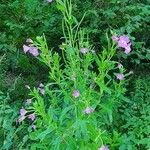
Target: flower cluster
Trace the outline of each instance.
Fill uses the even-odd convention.
[[[88,114],[92,113],[94,110],[92,107],[86,107],[83,111],[83,113]],[[74,90],[72,94],[72,95],[74,98],[78,98],[80,96],[80,92],[78,90]]]
[[[32,121],[34,121],[36,118],[35,113],[30,113],[30,115],[28,110],[27,112],[26,108],[25,110],[23,106],[20,110],[20,115],[18,121],[18,123],[20,123],[26,118],[27,118]],[[37,89],[43,96],[45,94],[44,85],[43,83],[40,83]],[[26,100],[26,105],[29,106],[32,102],[32,98],[31,100],[30,98]],[[36,129],[36,127],[33,123],[31,126],[32,129]],[[30,86],[29,85],[25,85],[26,88],[29,89],[30,89]]]
[[[24,53],[30,52],[29,53],[36,57],[37,55],[38,57],[39,53],[38,49],[34,46],[32,45],[33,41],[31,39],[27,39],[26,42],[30,44],[27,46],[28,45],[23,45],[23,49]]]
[[[32,121],[33,121],[37,118],[36,117],[34,113],[30,113],[29,115],[29,112],[23,107],[21,108],[19,114],[20,112],[20,115],[18,121],[17,119],[18,123],[20,123],[26,118],[27,118]],[[30,105],[32,103],[32,99],[27,99],[26,102],[27,105]],[[31,127],[33,130],[37,127],[33,124],[32,123]],[[29,87],[28,85],[27,87]]]
[[[35,120],[35,114],[34,113],[27,115],[25,114],[29,113],[22,107],[20,110],[20,116],[18,120],[19,124],[20,123],[27,117],[29,117],[27,118],[33,121]]]
[[[113,37],[112,35],[112,40],[117,42],[118,43],[118,47],[123,48],[126,50],[124,51],[126,54],[130,53],[131,49],[131,43],[129,39],[126,35],[121,35],[123,36],[118,37],[114,35]]]
[[[125,35],[123,35],[119,37],[118,37],[114,35],[112,36],[112,40],[117,42],[118,47],[123,48],[126,50],[124,52],[127,54],[131,52],[131,42],[129,38]],[[125,75],[122,73],[118,73],[116,76],[117,79],[120,80],[124,80]],[[123,65],[119,63],[117,67],[118,68],[120,69],[123,68]]]

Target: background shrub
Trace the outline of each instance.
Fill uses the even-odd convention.
[[[150,127],[149,129],[150,123],[150,116],[149,118],[150,112],[150,78],[148,73],[145,77],[145,74],[144,76],[142,75],[137,77],[132,86],[133,86],[132,92],[130,94],[130,98],[129,96],[130,102],[126,104],[124,104],[124,108],[122,111],[122,115],[121,117],[123,122],[122,128],[121,128],[123,133],[122,138],[124,139],[124,143],[120,148],[121,150],[124,149],[128,148],[129,149],[144,149],[146,150],[150,148],[150,137],[149,139],[150,131]]]

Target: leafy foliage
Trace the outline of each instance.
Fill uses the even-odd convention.
[[[125,33],[132,39],[133,51],[130,55],[132,58],[131,62],[135,64],[140,64],[141,61],[144,62],[148,61],[150,52],[149,45],[149,34],[148,30],[150,29],[149,25],[150,17],[149,18],[150,13],[149,9],[150,9],[149,1],[147,0],[142,0],[138,1],[132,0],[133,1],[123,0],[98,0],[90,1],[88,0],[83,2],[83,1],[76,0],[75,2],[75,6],[74,7],[76,12],[76,16],[82,12],[87,12],[87,14],[84,21],[84,26],[86,29],[91,35],[95,44],[95,46],[100,47],[104,44],[104,32],[108,31],[108,29],[112,29],[116,31],[119,35],[121,35]],[[118,56],[121,60],[122,57],[125,58],[127,57],[122,53],[119,53]],[[99,43],[99,36],[101,40],[101,43]]]
[[[1,30],[0,33],[0,55],[1,57],[5,56],[5,59],[3,59],[2,70],[3,78],[4,81],[5,81],[10,78],[10,73],[13,81],[15,81],[19,76],[20,80],[20,81],[16,83],[19,86],[24,84],[24,82],[28,81],[30,81],[26,83],[34,83],[35,79],[40,80],[44,78],[44,76],[38,77],[37,74],[39,71],[44,72],[46,71],[46,68],[40,64],[31,57],[24,56],[22,53],[22,46],[24,41],[28,38],[35,38],[35,36],[39,34],[40,35],[44,33],[45,32],[47,32],[47,35],[52,35],[49,37],[53,37],[53,42],[50,42],[50,45],[55,46],[55,45],[51,43],[57,43],[57,41],[54,42],[55,37],[57,37],[57,35],[55,31],[57,26],[59,29],[59,25],[57,25],[57,18],[59,18],[59,14],[55,13],[56,7],[52,7],[56,5],[50,5],[46,2],[41,2],[38,0],[24,0],[22,1],[16,0],[12,2],[11,0],[8,1],[2,0],[0,7],[1,20],[0,25]],[[5,82],[0,85],[3,90],[7,90],[7,89],[10,85]],[[20,93],[17,98],[23,96],[23,92],[20,89]],[[14,94],[12,95],[13,99],[15,99],[16,98]],[[59,34],[60,29],[57,33]],[[55,36],[54,35],[55,32]]]
[[[0,127],[1,141],[0,145],[2,148],[3,149],[9,149],[13,144],[14,139],[14,135],[16,131],[16,127],[14,126],[15,120],[16,119],[18,114],[16,109],[14,108],[16,107],[11,107],[8,103],[9,99],[9,95],[5,96],[1,91],[0,93],[0,117],[1,115],[0,120]]]
[[[145,76],[141,76],[136,79],[134,86],[134,90],[131,94],[130,99],[130,103],[125,105],[124,108],[125,108],[123,111],[122,117],[124,125],[122,127],[123,132],[124,132],[123,136],[124,142],[125,143],[121,146],[121,150],[123,149],[127,149],[125,148],[126,146],[128,150],[133,149],[141,149],[146,150],[150,148],[150,137],[149,139],[150,131],[150,127],[149,129],[150,123],[150,116],[149,118],[150,112],[150,79],[148,74],[146,79]],[[128,144],[128,148],[127,146]]]
[[[149,88],[150,82],[148,75],[146,75],[149,70],[150,51],[149,46],[149,36],[150,6],[149,0],[72,0],[72,7],[67,7],[62,4],[68,0],[59,0],[49,3],[45,0],[1,0],[0,7],[0,89],[4,92],[0,92],[0,149],[19,149],[23,150],[34,149],[50,149],[52,144],[55,149],[63,149],[67,146],[68,149],[74,149],[75,145],[80,145],[76,148],[84,149],[87,142],[86,149],[96,149],[103,144],[108,144],[111,150],[119,149],[122,150],[145,150],[150,149],[149,139],[150,129],[149,130],[150,121],[149,117],[150,113],[149,101],[150,97],[150,92]],[[116,50],[109,46],[115,44],[103,33],[109,33],[110,29],[119,35],[126,34],[132,40],[132,52],[127,56],[120,50]],[[137,70],[136,74],[143,73],[141,77],[135,76],[130,81],[127,92],[125,88],[127,81],[116,82],[114,71],[123,73],[127,70],[123,69],[116,69],[117,62],[113,60],[117,60],[127,68]],[[35,131],[31,128],[33,124],[27,119],[20,126],[16,121],[18,115],[18,111],[22,104],[32,112],[36,113],[37,118],[35,122],[37,127]],[[22,46],[27,38],[31,38],[37,42],[33,43],[41,50],[40,58],[36,59],[27,54],[23,54]],[[36,87],[41,81],[45,83],[44,89],[46,94],[42,96],[37,88],[30,91],[30,95],[33,99],[33,106],[28,107],[24,100],[29,97],[24,85],[35,86]],[[80,92],[80,100],[74,104],[72,93],[77,88]],[[90,106],[95,109],[92,114],[88,115],[83,113],[85,106]],[[80,54],[80,49],[83,47],[89,48],[90,52],[87,56]],[[77,108],[77,119],[75,119],[75,108]],[[114,49],[117,55],[112,54]],[[72,79],[77,78],[77,83]],[[50,51],[47,47],[53,47]],[[67,10],[70,14],[65,14]],[[79,30],[80,25],[83,30]],[[127,95],[124,98],[125,91]],[[44,32],[45,36],[41,36]],[[109,57],[111,53],[113,57]],[[125,79],[129,75],[126,74]],[[51,144],[49,139],[52,140]]]

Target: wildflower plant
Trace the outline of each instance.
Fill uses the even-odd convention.
[[[21,108],[20,112],[24,122],[27,118],[30,122],[32,130],[30,133],[30,139],[35,142],[31,145],[31,149],[56,150],[73,150],[77,149],[84,150],[90,150],[107,149],[113,147],[108,140],[112,132],[112,125],[114,121],[114,116],[120,103],[124,98],[123,94],[126,92],[125,85],[125,80],[128,75],[122,65],[119,62],[112,60],[118,47],[115,41],[110,38],[106,35],[108,46],[103,48],[101,53],[95,52],[94,47],[90,45],[89,38],[85,31],[80,29],[80,25],[85,15],[84,13],[82,20],[78,22],[76,18],[72,14],[72,7],[71,0],[56,0],[57,8],[62,12],[64,19],[63,17],[62,25],[64,37],[64,42],[59,47],[60,52],[58,53],[53,50],[48,48],[45,35],[38,37],[27,46],[24,46],[24,51],[30,53],[43,63],[49,67],[49,83],[41,84],[35,89],[30,88],[29,100],[26,109]],[[36,48],[36,55],[32,50]],[[129,42],[127,44],[128,47]]]

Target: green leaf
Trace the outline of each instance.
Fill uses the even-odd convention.
[[[70,110],[74,108],[74,106],[72,105],[70,106],[65,108],[62,112],[59,119],[61,124],[62,124],[63,121],[66,116],[66,115]]]
[[[51,133],[54,129],[54,128],[49,129],[51,128],[49,128],[39,134],[37,136],[35,139],[36,140],[40,139],[41,141],[44,140],[44,137],[45,139],[47,135]]]

